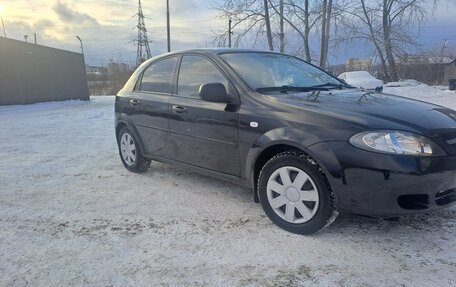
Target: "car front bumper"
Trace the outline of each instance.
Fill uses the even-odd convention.
[[[365,151],[354,147],[347,142],[327,142],[311,145],[310,150],[323,166],[330,184],[335,193],[337,207],[340,211],[378,217],[391,217],[422,212],[444,208],[456,203],[456,156],[432,157],[421,157],[390,155]]]

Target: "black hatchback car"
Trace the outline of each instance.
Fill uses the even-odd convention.
[[[278,53],[228,49],[198,49],[165,54],[148,60],[137,69],[117,96],[115,103],[115,127],[121,160],[127,169],[136,172],[146,171],[152,160],[184,166],[215,177],[253,188],[254,201],[260,202],[266,214],[275,224],[288,231],[301,234],[312,233],[330,224],[340,211],[379,217],[390,217],[447,207],[456,201],[456,112],[447,108],[411,99],[354,88],[312,65],[292,56]]]

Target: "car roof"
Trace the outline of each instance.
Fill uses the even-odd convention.
[[[153,62],[160,59],[170,56],[183,54],[188,53],[194,53],[203,54],[209,56],[214,56],[225,53],[244,53],[248,52],[261,53],[266,53],[283,54],[281,53],[272,51],[264,50],[247,49],[239,48],[198,48],[196,49],[190,49],[178,50],[170,52],[159,54],[152,57],[143,62],[140,67],[144,68],[149,65],[149,63]]]
[[[366,71],[349,71],[351,72],[346,72],[343,74],[352,75],[370,75],[370,73]]]
[[[175,54],[190,53],[194,52],[206,54],[213,54],[232,53],[253,52],[263,52],[278,53],[273,51],[259,50],[252,49],[236,48],[199,48],[197,49],[188,49],[171,52],[168,54]]]
[[[344,72],[338,76],[345,75],[350,78],[375,78],[369,72],[365,71],[352,71],[348,72]]]
[[[161,54],[154,56],[147,61],[150,62],[150,60],[154,60],[159,59],[163,57],[182,54],[189,53],[195,53],[204,54],[209,56],[213,56],[225,53],[244,53],[248,52],[261,53],[267,53],[282,54],[277,52],[265,50],[246,49],[240,48],[199,48],[195,49],[189,49],[179,50]]]

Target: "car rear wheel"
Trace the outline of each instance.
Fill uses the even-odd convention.
[[[122,162],[127,169],[134,172],[144,172],[149,168],[150,164],[150,160],[146,159],[140,154],[137,141],[133,134],[127,127],[123,127],[120,131],[118,135],[118,142],[119,152]]]
[[[266,215],[277,225],[283,229],[293,233],[302,234],[310,234],[322,229],[332,223],[337,216],[334,203],[334,197],[329,185],[324,175],[316,162],[301,153],[288,151],[279,154],[272,158],[264,166],[259,177],[259,198]]]

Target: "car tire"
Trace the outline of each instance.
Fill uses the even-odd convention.
[[[133,172],[139,173],[144,172],[149,168],[151,161],[148,159],[142,156],[139,150],[139,145],[137,140],[134,134],[126,126],[120,129],[118,136],[118,144],[119,154],[123,164],[127,169]]]
[[[338,214],[335,208],[335,201],[333,192],[330,187],[324,174],[321,169],[313,159],[298,151],[287,151],[279,154],[270,159],[263,167],[260,173],[258,181],[258,190],[260,202],[266,214],[272,222],[281,228],[287,231],[298,234],[310,234],[318,231],[328,226],[334,221]]]

